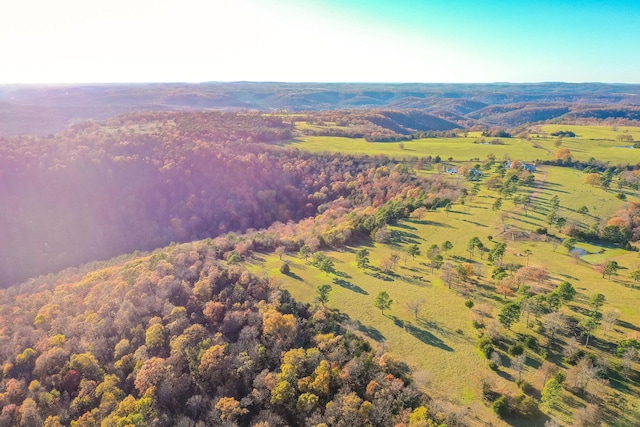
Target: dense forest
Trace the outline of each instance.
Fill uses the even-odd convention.
[[[323,306],[313,307],[294,302],[286,291],[279,290],[276,279],[259,279],[243,269],[217,260],[215,241],[208,240],[166,248],[144,256],[122,258],[87,274],[74,269],[66,273],[35,280],[18,288],[0,291],[0,358],[3,367],[0,382],[0,426],[49,426],[199,426],[210,425],[301,426],[422,426],[435,425],[429,414],[438,412],[441,422],[456,415],[437,410],[438,404],[412,388],[405,366],[385,353],[376,353],[365,340],[341,328],[342,315]]]
[[[109,258],[124,253],[161,247],[173,241],[183,242],[252,229],[266,228],[277,222],[285,223],[313,216],[338,200],[343,208],[378,206],[406,193],[408,188],[418,188],[415,208],[432,204],[435,199],[456,199],[460,191],[452,188],[449,194],[438,194],[452,185],[414,176],[408,168],[386,158],[312,154],[264,143],[291,138],[292,127],[278,117],[257,114],[208,112],[204,113],[136,113],[109,120],[101,124],[87,122],[51,137],[12,137],[0,141],[0,205],[8,207],[0,215],[0,259],[1,283],[5,286],[20,280],[92,260]]]

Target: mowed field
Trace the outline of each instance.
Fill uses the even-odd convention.
[[[495,138],[485,138],[486,143],[475,143],[482,138],[479,132],[470,132],[466,137],[450,138],[428,138],[402,142],[368,142],[363,138],[351,138],[324,136],[301,136],[291,142],[290,146],[314,152],[338,152],[350,154],[366,154],[371,155],[382,154],[395,158],[402,158],[430,156],[440,156],[444,161],[451,157],[455,161],[462,161],[478,158],[485,161],[489,154],[494,154],[498,160],[508,157],[514,160],[530,161],[541,160],[553,160],[558,148],[569,148],[573,160],[588,161],[592,158],[608,162],[612,165],[640,163],[640,149],[629,148],[633,143],[617,141],[617,136],[628,134],[633,136],[635,141],[640,141],[640,128],[629,128],[621,127],[616,131],[604,126],[544,125],[539,133],[531,132],[531,140],[516,138],[502,138],[503,145],[494,145],[487,142]],[[549,134],[559,130],[573,131],[578,135],[574,138],[564,137],[560,147],[555,146],[556,138]]]
[[[274,254],[259,254],[250,266],[256,273],[273,275],[298,300],[316,304],[316,288],[323,283],[332,285],[328,308],[343,313],[345,326],[365,335],[410,367],[416,382],[433,396],[443,396],[467,407],[479,425],[542,425],[551,417],[564,424],[571,424],[574,411],[587,404],[586,400],[564,390],[560,406],[551,410],[542,406],[543,414],[534,420],[499,419],[482,403],[481,384],[489,380],[495,390],[514,396],[519,393],[506,348],[498,349],[502,364],[497,373],[489,369],[488,360],[475,348],[479,330],[473,328],[474,310],[464,306],[469,299],[477,306],[491,307],[494,320],[504,303],[516,298],[497,295],[491,273],[493,265],[475,253],[473,257],[466,249],[469,240],[476,235],[488,249],[496,241],[508,243],[504,263],[547,267],[550,278],[541,284],[530,284],[535,292],[548,292],[564,280],[571,282],[577,291],[576,299],[561,309],[578,322],[589,313],[588,299],[599,292],[606,296],[605,308],[615,308],[621,312],[619,324],[611,331],[596,330],[587,350],[595,356],[609,357],[614,372],[621,362],[611,354],[617,342],[625,338],[640,337],[640,290],[628,275],[640,267],[638,252],[586,243],[577,244],[586,254],[577,258],[560,244],[542,239],[534,231],[540,227],[549,227],[549,233],[564,237],[559,230],[546,223],[553,196],[559,199],[559,215],[586,229],[610,217],[626,203],[616,197],[616,192],[585,185],[585,173],[574,169],[551,166],[539,166],[534,187],[521,187],[519,194],[528,194],[533,202],[526,211],[505,199],[500,210],[494,211],[492,207],[499,194],[482,186],[477,196],[467,198],[464,204],[453,204],[450,210],[429,211],[423,218],[404,220],[392,228],[394,239],[391,244],[374,243],[369,246],[371,267],[365,270],[357,268],[355,257],[356,247],[326,253],[335,263],[335,272],[326,274],[295,254],[285,254],[281,260]],[[302,149],[376,155],[407,156],[440,155],[443,160],[461,158],[484,157],[476,149],[486,150],[500,158],[499,150],[506,146],[485,146],[471,143],[476,137],[405,142],[405,150],[392,143],[377,143],[341,138],[311,137],[293,144]],[[640,425],[640,389],[637,376],[629,380],[612,375],[607,393],[617,399],[604,419],[607,425]],[[432,272],[425,254],[432,244],[440,245],[447,240],[453,242],[453,249],[444,254],[445,261],[453,265],[471,262],[479,275],[469,282],[456,280],[449,289],[437,270]],[[544,379],[538,369],[545,360],[537,351],[527,350],[527,364],[522,378],[534,387],[534,396],[540,397]],[[529,329],[522,319],[506,334],[508,342],[514,342],[516,333],[534,335],[543,348],[549,341],[536,322]],[[513,141],[510,157],[531,160],[530,153],[540,153],[541,148],[532,148],[530,141]],[[594,268],[597,263],[614,260],[622,267],[617,276],[605,280]],[[393,301],[391,309],[383,313],[373,306],[375,297],[381,291],[387,291]],[[401,258],[391,274],[385,274],[379,269],[380,261],[394,253]],[[404,254],[408,244],[417,244],[422,253],[414,259]],[[558,349],[549,356],[551,361],[569,369]],[[407,305],[414,300],[423,304],[417,319]],[[289,263],[293,274],[285,276],[278,271],[283,262]],[[583,153],[587,158],[605,148],[598,145]],[[440,148],[433,151],[407,150],[421,145]],[[637,194],[627,191],[627,200],[638,201]],[[447,179],[464,180],[460,176],[452,175]],[[577,213],[585,205],[589,213]],[[577,133],[575,127],[559,126]]]

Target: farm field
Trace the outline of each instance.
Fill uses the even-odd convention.
[[[640,141],[640,128],[628,127],[620,127],[618,131],[613,131],[610,127],[602,126],[544,125],[539,133],[532,132],[530,141],[520,138],[502,138],[503,145],[496,145],[476,143],[481,137],[479,132],[469,132],[466,137],[462,136],[455,138],[426,138],[400,142],[368,142],[363,138],[354,138],[319,136],[300,136],[291,142],[290,146],[314,152],[338,152],[350,154],[363,154],[372,155],[381,154],[396,158],[402,158],[430,156],[439,156],[444,160],[451,157],[455,161],[463,161],[475,158],[485,160],[490,153],[501,159],[507,156],[512,159],[525,161],[546,160],[554,160],[555,153],[561,148],[569,148],[572,159],[586,162],[593,158],[607,162],[614,166],[620,164],[635,164],[640,162],[640,149],[627,148],[633,143],[617,141],[617,136],[626,134],[634,136],[635,141]],[[557,137],[550,137],[550,133],[561,130],[575,131],[576,138],[564,137],[561,147],[554,146]],[[488,141],[493,138],[484,138]]]
[[[577,258],[558,242],[546,241],[534,232],[537,228],[548,227],[547,219],[554,195],[559,199],[559,214],[580,227],[588,228],[600,218],[609,218],[625,204],[615,193],[584,184],[585,173],[569,168],[542,165],[535,173],[536,185],[520,189],[533,200],[527,212],[506,199],[498,212],[491,208],[500,195],[483,187],[475,197],[466,199],[464,204],[454,204],[447,210],[430,211],[421,218],[402,221],[390,228],[394,238],[390,244],[374,243],[365,247],[370,253],[370,269],[357,268],[355,254],[361,247],[325,252],[335,264],[334,272],[324,273],[296,254],[285,254],[281,260],[274,254],[260,254],[250,265],[256,274],[276,276],[284,288],[300,301],[316,303],[316,287],[326,283],[332,286],[328,307],[344,313],[346,325],[365,335],[409,365],[417,382],[429,392],[468,406],[479,425],[505,423],[481,403],[482,382],[490,381],[494,389],[513,396],[519,392],[514,380],[518,375],[511,367],[506,347],[499,350],[502,366],[494,373],[476,346],[478,331],[472,326],[478,310],[466,308],[465,301],[473,301],[475,307],[482,307],[496,320],[502,304],[518,299],[516,295],[505,298],[495,292],[496,281],[490,277],[494,266],[476,253],[472,256],[467,250],[469,239],[476,235],[488,249],[496,242],[506,242],[507,248],[503,263],[509,265],[545,266],[550,275],[542,284],[528,283],[535,292],[547,293],[564,281],[569,281],[577,291],[576,298],[562,309],[567,315],[579,320],[589,313],[589,297],[599,293],[606,295],[606,306],[620,311],[620,325],[605,333],[601,328],[595,331],[589,350],[595,356],[610,356],[615,342],[633,335],[640,320],[637,309],[640,293],[628,273],[640,267],[639,253],[593,243],[577,243],[583,254]],[[521,376],[535,389],[538,396],[544,385],[544,378],[539,370],[545,360],[541,353],[549,342],[537,320],[529,329],[521,319],[505,334],[507,342],[515,342],[515,333],[533,335],[541,345],[539,349],[526,351],[527,365]],[[454,280],[449,287],[438,270],[432,272],[425,255],[432,244],[440,245],[447,240],[453,244],[453,249],[444,254],[445,263],[457,264],[468,261],[478,275],[471,281]],[[634,425],[640,422],[638,394],[640,390],[636,381],[623,381],[611,379],[611,393],[624,393],[624,403],[607,415],[607,422],[616,425]],[[570,423],[574,410],[586,404],[586,400],[565,392],[561,403],[553,410],[544,409],[544,415],[527,422],[506,419],[510,425],[543,425],[549,416],[563,423]],[[605,279],[594,269],[597,264],[613,259],[622,267],[618,275]],[[391,308],[383,314],[373,305],[376,294],[386,290],[393,301]],[[395,253],[400,257],[397,266],[387,274],[378,267],[381,261]],[[549,351],[549,358],[567,368],[571,367],[562,361],[562,350]],[[422,254],[413,259],[405,253],[410,244],[417,244]],[[415,300],[424,301],[418,317],[407,306]],[[278,270],[284,261],[291,266],[292,275],[282,275]],[[562,238],[561,231],[551,226],[549,232]],[[628,200],[637,200],[637,194],[629,193]],[[583,206],[587,206],[588,214],[577,212]],[[463,178],[453,175],[446,178],[459,181]]]

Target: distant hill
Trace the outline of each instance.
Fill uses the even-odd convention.
[[[349,83],[259,83],[245,82],[217,83],[195,84],[168,83],[164,84],[124,84],[36,86],[14,85],[0,87],[0,135],[35,134],[43,135],[59,131],[76,121],[89,119],[100,120],[131,111],[188,111],[208,109],[235,110],[251,109],[256,110],[320,111],[350,109],[391,109],[396,110],[415,109],[449,119],[459,117],[482,124],[515,126],[534,121],[555,119],[580,109],[580,117],[599,119],[625,116],[619,113],[609,117],[605,112],[614,106],[623,111],[640,106],[640,85],[588,83],[582,84],[553,83],[517,84],[500,83],[490,84],[371,84]],[[488,114],[495,106],[509,106],[509,111],[524,110],[508,114]],[[525,108],[524,104],[535,104],[534,108]]]

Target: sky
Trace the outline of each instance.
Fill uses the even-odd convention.
[[[135,82],[272,81],[297,82],[539,82],[543,81],[640,83],[640,2],[636,0],[555,0],[114,0],[22,0],[5,2],[0,10],[0,83],[110,83]]]

